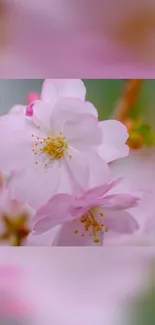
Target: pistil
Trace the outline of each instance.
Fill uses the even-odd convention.
[[[97,243],[100,241],[99,236],[99,234],[101,234],[108,231],[108,229],[104,224],[102,220],[104,216],[104,215],[100,207],[97,207],[90,209],[85,215],[81,217],[80,221],[83,225],[84,227],[84,232],[89,232],[90,236],[93,236],[94,242]],[[79,231],[77,230],[74,231],[75,234],[79,234]],[[96,217],[96,212],[99,213],[99,218]],[[84,233],[83,233],[80,235],[84,237]],[[101,212],[99,212],[100,210]]]

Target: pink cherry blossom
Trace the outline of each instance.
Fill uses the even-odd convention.
[[[16,173],[9,185],[12,197],[24,202],[26,201],[35,209],[40,207],[46,203],[52,195],[63,192],[73,194],[82,193],[82,191],[92,187],[101,185],[109,181],[110,177],[110,172],[106,163],[111,161],[128,155],[128,148],[125,143],[128,136],[126,127],[117,121],[110,121],[98,122],[98,114],[96,109],[92,103],[85,101],[86,89],[82,81],[78,79],[62,79],[58,80],[54,79],[46,79],[43,85],[41,95],[41,99],[30,103],[24,110],[25,114],[8,114],[0,118],[0,136],[5,140],[0,143],[1,160],[0,165],[1,170],[15,171]]]
[[[129,135],[128,134],[126,126],[120,122],[115,120],[107,120],[105,121],[99,122],[100,127],[102,134],[102,142],[98,149],[98,152],[102,159],[108,163],[114,160],[128,156],[129,152],[129,148],[126,144]],[[64,97],[69,97],[78,98],[84,101],[86,96],[86,89],[83,82],[78,79],[46,79],[43,84],[41,95],[41,99],[46,102],[53,105],[60,99]],[[98,117],[97,109],[96,111],[93,106],[89,102],[88,106],[91,114],[92,114],[96,117]]]
[[[114,160],[128,156],[129,152],[129,147],[125,144],[128,138],[128,134],[127,129],[121,122],[114,120],[108,120],[106,121],[99,122],[100,127],[102,135],[102,142],[98,149],[98,152],[102,159],[108,163]],[[41,100],[53,106],[62,98],[78,98],[83,101],[85,101],[86,93],[86,89],[82,80],[78,79],[46,79],[43,84],[41,94]],[[15,105],[8,113],[22,113],[22,114],[26,112],[26,115],[31,117],[33,114],[33,108],[34,102],[30,102],[27,107],[25,106]],[[89,103],[87,103],[89,110],[87,110],[97,118],[98,116],[97,110]],[[61,109],[59,116],[57,114],[55,118],[60,118],[60,114],[64,114]]]
[[[113,162],[111,165],[111,169],[114,176],[115,177],[121,173],[124,177],[122,181],[118,186],[118,191],[125,191],[128,189],[136,188],[143,189],[143,196],[139,205],[135,208],[130,210],[131,215],[137,220],[139,224],[139,228],[138,232],[134,235],[126,235],[120,238],[117,236],[106,237],[104,244],[109,246],[110,245],[122,245],[129,246],[127,245],[151,246],[155,246],[155,190],[154,186],[155,182],[155,171],[154,167],[155,163],[155,152],[154,148],[145,148],[135,151],[131,151],[130,156],[118,162]],[[116,193],[116,188],[113,192]]]
[[[103,245],[104,236],[107,231],[122,234],[132,233],[140,227],[137,222],[126,210],[137,205],[140,199],[135,193],[123,193],[113,194],[107,193],[111,190],[122,180],[119,178],[109,183],[85,192],[83,196],[78,197],[67,194],[59,194],[54,196],[48,201],[46,205],[42,207],[37,211],[33,221],[34,226],[33,229],[36,234],[41,234],[58,225],[62,225],[54,242],[61,246],[70,245],[72,246],[77,245]]]
[[[4,140],[0,145],[1,157],[0,165],[1,169],[12,170],[19,172],[10,183],[10,189],[13,197],[22,201],[27,201],[35,208],[40,206],[46,202],[54,193],[62,191],[70,192],[75,191],[80,191],[95,180],[100,182],[109,178],[109,169],[102,159],[100,158],[95,150],[101,144],[101,131],[96,116],[95,118],[96,110],[91,103],[84,102],[78,99],[70,98],[60,99],[54,107],[42,101],[35,101],[33,108],[34,116],[24,116],[11,114],[0,119],[0,133]],[[94,111],[94,114],[89,113]]]
[[[6,175],[1,173],[0,176],[0,238],[0,244],[7,245],[11,244],[9,241],[10,239],[13,240],[13,233],[10,233],[10,229],[5,228],[8,224],[8,221],[6,224],[5,219],[9,220],[9,224],[10,224],[10,220],[19,220],[17,219],[23,216],[27,217],[26,224],[23,223],[22,227],[26,230],[30,229],[30,221],[31,217],[34,213],[32,209],[26,204],[21,203],[17,200],[11,199],[9,191],[8,186],[10,179],[9,177],[6,177]],[[4,233],[6,234],[6,238],[3,238]]]
[[[105,121],[99,122],[102,135],[102,144],[99,146],[98,151],[99,155],[108,163],[114,160],[128,156],[129,152],[129,148],[126,144],[129,134],[128,136],[127,128],[121,122],[114,120],[109,120]],[[46,102],[52,105],[56,103],[58,99],[65,97],[76,97],[84,101],[86,94],[86,89],[82,81],[78,79],[46,79],[43,84],[41,95],[41,99]],[[98,117],[97,112],[89,103],[90,113],[97,117]]]

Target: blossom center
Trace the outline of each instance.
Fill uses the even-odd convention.
[[[2,218],[4,229],[3,233],[0,234],[0,241],[9,241],[12,247],[13,246],[22,246],[23,243],[27,237],[30,232],[30,230],[28,226],[28,215],[24,215],[16,217],[12,217],[4,215]]]
[[[61,135],[63,134],[60,132],[61,133],[57,136],[52,136],[42,137],[36,136],[33,134],[32,133],[32,137],[36,137],[37,141],[36,141],[32,150],[32,151],[34,154],[35,155],[44,155],[46,160],[47,157],[49,163],[49,161],[58,160],[62,159],[64,156],[65,151],[68,147],[68,144],[65,137]],[[45,162],[45,166],[49,165],[46,163]],[[38,164],[38,161],[36,161],[36,164]],[[70,158],[72,157],[70,156],[69,156]]]
[[[98,243],[100,241],[99,236],[101,234],[108,231],[108,228],[104,225],[103,220],[104,215],[102,209],[99,207],[95,207],[91,209],[85,214],[81,217],[80,222],[83,225],[82,230],[81,236],[85,237],[86,233],[90,235],[92,237],[93,235],[93,239],[95,243]],[[74,233],[78,235],[79,231],[75,229]],[[83,231],[84,229],[84,233]]]
[[[49,154],[50,155],[52,159],[59,159],[63,158],[64,154],[64,151],[68,146],[65,140],[66,139],[59,136],[56,137],[48,137],[43,140],[44,143],[42,149],[41,147],[40,152]]]

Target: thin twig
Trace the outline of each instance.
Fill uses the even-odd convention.
[[[127,79],[129,80],[125,80],[125,85],[122,96],[121,97],[117,105],[116,106],[113,118],[123,122],[128,118],[131,111],[132,110],[135,103],[139,94],[139,92],[143,79]]]

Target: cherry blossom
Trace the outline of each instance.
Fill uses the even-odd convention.
[[[79,79],[48,79],[44,81],[41,94],[41,99],[30,103],[24,110],[25,114],[15,114],[13,113],[0,117],[0,134],[4,141],[0,142],[0,149],[1,155],[0,168],[15,172],[15,177],[10,181],[9,186],[12,198],[17,199],[23,202],[27,202],[35,209],[37,209],[46,203],[52,195],[63,192],[73,194],[81,193],[85,190],[94,186],[99,186],[110,180],[110,170],[107,163],[119,158],[127,156],[129,151],[128,146],[125,144],[128,137],[127,129],[124,125],[115,120],[98,122],[98,112],[92,103],[85,101],[86,89],[83,82]]]
[[[29,206],[22,203],[17,200],[15,200],[11,199],[8,188],[8,184],[10,179],[5,173],[1,173],[0,176],[0,240],[3,245],[9,245],[18,246],[22,244],[24,244],[25,240],[28,235],[30,231],[30,219],[34,212],[33,211]]]
[[[113,235],[105,238],[104,244],[109,246],[113,245],[134,246],[155,246],[155,206],[154,202],[155,198],[155,191],[154,187],[155,181],[155,174],[154,170],[155,158],[155,152],[154,148],[143,148],[136,151],[131,151],[129,157],[122,160],[118,162],[114,162],[111,164],[111,168],[114,178],[121,172],[124,177],[122,181],[118,185],[118,190],[121,191],[131,190],[133,188],[143,189],[143,196],[138,206],[133,209],[131,207],[130,211],[131,215],[137,220],[139,224],[139,228],[138,232],[134,235],[116,236]],[[116,194],[116,188],[112,191]]]
[[[73,196],[68,194],[59,194],[52,197],[45,206],[41,207],[37,212],[32,222],[34,226],[33,228],[34,232],[38,235],[50,230],[50,229],[59,225],[63,225],[59,229],[56,235],[55,242],[58,245],[72,245],[70,246],[79,245],[94,245],[92,244],[102,245],[107,231],[119,233],[119,234],[126,233],[124,234],[132,233],[140,227],[137,222],[126,210],[137,205],[140,199],[135,192],[127,193],[110,194],[109,191],[119,183],[121,179],[117,179],[100,187],[94,188],[84,193],[84,195],[80,197]]]
[[[4,142],[0,146],[2,157],[0,164],[2,169],[13,170],[17,171],[17,173],[10,183],[10,187],[13,197],[23,201],[28,201],[34,208],[40,206],[44,203],[56,192],[65,187],[64,191],[81,191],[81,188],[86,187],[92,178],[96,178],[101,179],[109,176],[109,171],[107,166],[97,154],[95,149],[101,142],[100,130],[97,119],[91,114],[89,114],[89,105],[78,100],[70,99],[59,102],[52,113],[50,105],[40,101],[36,102],[33,108],[34,112],[33,116],[24,118],[22,115],[10,115],[2,117],[0,123],[0,131],[2,136],[6,135]],[[57,118],[58,111],[64,111],[61,115],[61,119]]]

